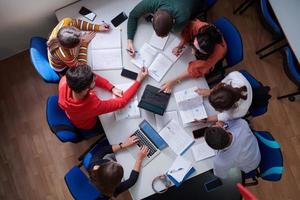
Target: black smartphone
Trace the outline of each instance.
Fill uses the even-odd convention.
[[[111,20],[111,22],[116,28],[118,26],[128,18],[126,14],[126,13],[123,12],[121,13]]]
[[[194,138],[196,139],[204,136],[205,131],[207,128],[208,127],[203,127],[205,128],[202,128],[195,130],[192,131]]]
[[[218,178],[216,178],[214,179],[209,181],[204,184],[206,191],[208,192],[212,191],[216,189],[222,185],[222,181]]]
[[[131,71],[124,68],[123,67],[121,74],[121,76],[126,77],[131,79],[136,80],[136,79],[138,75],[136,72]]]
[[[79,11],[80,14],[83,15],[83,16],[91,21],[93,21],[95,19],[96,15],[95,13],[94,13],[90,10],[84,7],[81,7],[81,9]]]

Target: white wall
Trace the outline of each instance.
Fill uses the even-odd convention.
[[[57,22],[54,12],[55,10],[68,4],[77,1],[75,0],[0,0],[0,60],[7,58],[29,48],[29,44],[31,36],[40,36],[47,37]]]

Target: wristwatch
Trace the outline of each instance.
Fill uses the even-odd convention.
[[[123,149],[122,144],[124,143],[120,142],[119,145],[120,149]]]

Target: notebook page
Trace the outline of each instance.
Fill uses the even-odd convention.
[[[121,33],[120,29],[112,29],[108,32],[102,32],[96,33],[95,37],[92,39],[89,45],[89,46],[92,50],[97,49],[121,49]]]
[[[122,54],[121,49],[94,49],[96,50],[92,50],[92,56],[93,70],[102,70],[121,69],[122,67]]]
[[[149,67],[148,69],[149,71],[149,75],[158,82],[162,81],[161,80],[167,72],[171,67],[172,65],[172,61],[167,58],[167,57],[160,53],[156,56],[156,57],[152,63]]]
[[[202,143],[195,145],[193,145],[192,149],[191,147],[193,155],[196,162],[202,160],[203,160],[210,157],[215,156],[215,151],[211,148],[209,147],[205,141],[202,142]]]
[[[174,120],[179,124],[179,120],[178,115],[176,110],[172,111],[169,111],[165,112],[163,116],[155,114],[156,126],[157,130],[159,131],[168,123],[173,119]]]
[[[179,56],[175,56],[172,52],[173,48],[174,48],[180,43],[180,39],[177,37],[175,37],[170,44],[166,46],[165,51],[164,49],[163,54],[167,56],[173,63],[177,61],[177,60],[182,54],[185,51],[186,47],[185,49],[184,47],[182,52]]]
[[[143,66],[144,63],[146,67],[149,67],[158,53],[158,52],[155,48],[151,47],[148,43],[144,43],[144,44],[138,53],[136,53],[135,58],[131,59],[131,62],[138,67],[140,68],[144,67]]]
[[[169,35],[165,37],[161,37],[157,36],[155,32],[154,31],[149,42],[149,44],[153,46],[154,47],[159,48],[157,49],[163,50],[169,37]]]

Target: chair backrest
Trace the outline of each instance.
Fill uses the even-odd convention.
[[[215,4],[217,0],[205,0],[205,5],[206,3],[205,7],[206,5],[206,10],[208,10]]]
[[[58,102],[58,96],[56,95],[48,97],[47,102],[46,111],[47,121],[50,128],[53,133],[63,142],[77,142],[81,140],[75,130],[75,128],[70,121],[63,110],[59,107]],[[59,129],[61,130],[56,130]]]
[[[90,168],[90,164],[93,157],[97,152],[101,151],[102,148],[109,145],[109,143],[107,139],[105,139],[107,138],[103,139],[98,143],[97,144],[97,145],[88,152],[85,155],[83,159],[82,163],[85,169],[88,170]]]
[[[249,113],[252,117],[256,117],[262,115],[267,112],[268,108],[268,101],[271,96],[267,93],[269,93],[269,87],[262,88],[264,87],[262,83],[245,70],[239,70],[240,73],[247,79],[250,84],[252,88],[253,93],[253,97],[252,104],[249,109]]]
[[[283,158],[279,143],[277,142],[269,132],[263,131],[255,131],[254,133],[258,141],[258,143],[261,155],[261,161],[259,165],[260,177],[265,180],[272,181],[279,181],[281,178],[283,171]]]
[[[260,0],[260,5],[262,14],[264,21],[269,29],[277,36],[279,36],[283,34],[281,29],[275,18],[273,17],[272,12],[273,12],[270,7],[268,0]]]
[[[84,174],[78,166],[73,166],[67,173],[64,178],[67,186],[74,199],[79,200],[108,200],[108,198],[103,197],[101,193],[97,189],[90,181],[88,177]]]
[[[299,87],[300,87],[300,65],[297,60],[295,56],[290,47],[286,47],[283,49],[285,54],[284,62],[284,70],[290,80]]]
[[[213,22],[213,23],[222,33],[227,45],[227,53],[226,58],[227,66],[225,67],[231,67],[239,63],[243,60],[243,45],[241,36],[238,30],[227,18],[223,17],[221,17]]]
[[[47,51],[47,47],[46,42],[48,41],[44,38],[38,37],[32,37],[30,43],[30,53],[31,61],[39,75],[40,75],[45,82],[52,83],[58,83],[60,79],[59,75],[51,68],[48,60]]]
[[[240,183],[237,183],[236,185],[240,192],[240,193],[242,196],[244,200],[257,200],[257,198],[245,187]]]

